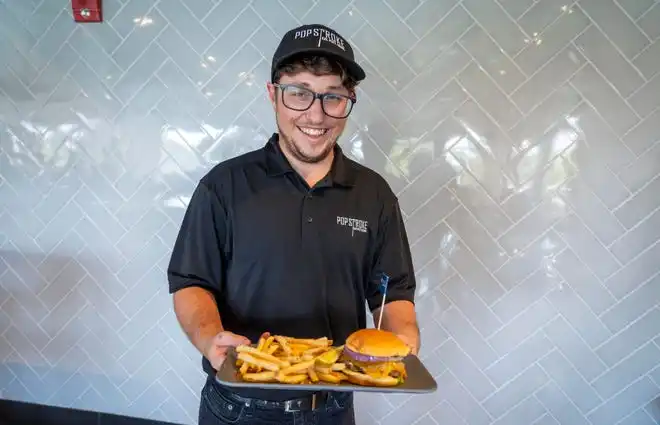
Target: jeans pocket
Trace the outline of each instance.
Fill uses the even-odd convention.
[[[222,394],[211,384],[206,387],[202,393],[203,401],[210,412],[223,423],[232,424],[239,423],[243,416],[244,408],[244,404],[226,397]]]

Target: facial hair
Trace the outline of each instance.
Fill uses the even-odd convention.
[[[309,156],[303,152],[293,138],[283,132],[281,128],[278,124],[279,135],[286,148],[295,159],[304,163],[311,164],[315,164],[321,162],[329,156],[335,147],[336,140],[329,144],[324,150],[317,155],[313,156]]]
[[[339,135],[326,146],[322,152],[314,156],[310,156],[306,154],[300,149],[293,136],[285,133],[279,124],[279,115],[276,109],[276,121],[280,138],[285,146],[286,148],[295,159],[303,163],[310,164],[315,164],[321,162],[331,154],[341,134]]]

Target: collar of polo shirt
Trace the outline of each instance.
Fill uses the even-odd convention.
[[[273,177],[295,172],[286,159],[280,148],[278,143],[279,135],[275,132],[265,146],[267,172],[269,176]],[[332,183],[338,185],[348,187],[354,186],[356,177],[356,173],[350,162],[346,159],[340,146],[337,143],[334,148],[335,154],[330,174]]]

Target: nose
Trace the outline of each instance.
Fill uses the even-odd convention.
[[[325,118],[325,114],[322,107],[321,99],[315,99],[312,105],[307,112],[308,117],[311,122],[317,124],[323,122],[324,118]]]

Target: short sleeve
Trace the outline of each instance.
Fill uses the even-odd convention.
[[[382,296],[379,289],[380,277],[385,273],[389,278],[388,290],[385,303],[400,300],[406,300],[414,303],[416,284],[411,254],[407,234],[399,204],[396,200],[386,211],[380,225],[372,271],[367,293],[367,301],[371,312],[382,305]]]
[[[224,271],[226,262],[227,218],[226,211],[217,195],[204,183],[200,182],[194,191],[186,211],[176,240],[173,249],[167,271],[170,293],[191,286],[198,286],[216,292],[221,291],[224,277]]]

